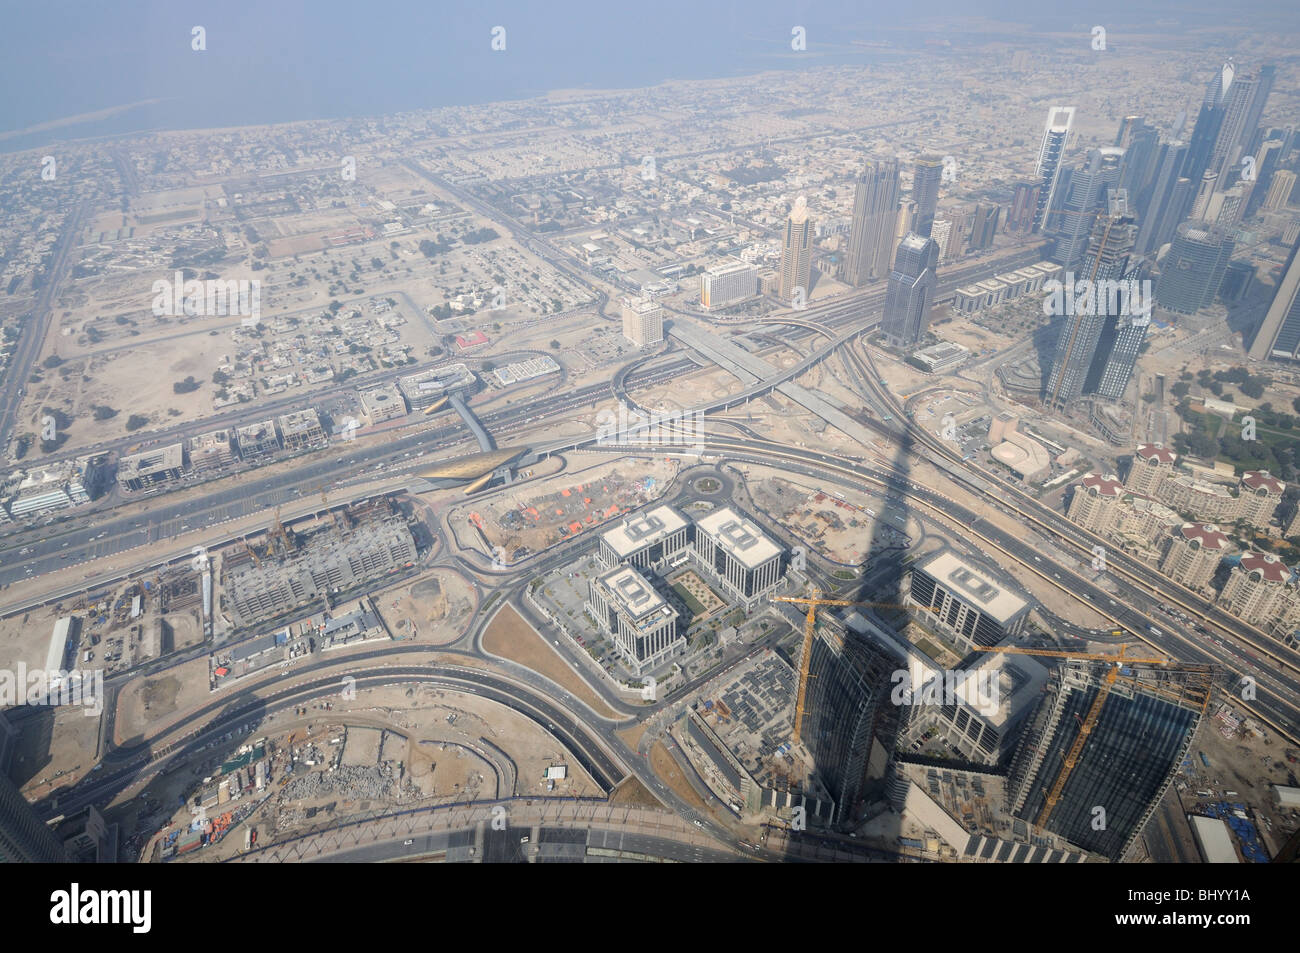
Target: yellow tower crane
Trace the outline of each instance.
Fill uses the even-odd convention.
[[[1121,665],[1127,663],[1178,665],[1168,659],[1126,657],[1126,646],[1121,645],[1118,655],[1101,654],[1056,650],[990,646],[975,646],[976,651],[1104,661],[1113,663],[1107,671],[1087,714],[1081,723],[1079,732],[1064,759],[1063,766],[1047,795],[1035,822],[1036,826],[1043,828],[1050,816],[1077,761],[1088,738],[1095,727],[1107,697],[1118,678]]]
[[[811,652],[815,631],[816,611],[819,606],[905,608],[902,604],[842,600],[821,598],[821,590],[815,587],[810,587],[808,597],[795,597],[781,596],[773,597],[773,601],[805,605],[807,608],[793,731],[793,739],[797,742],[801,740],[809,674]]]

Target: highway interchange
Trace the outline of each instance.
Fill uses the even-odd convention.
[[[834,354],[840,356],[873,414],[854,418],[900,448],[892,466],[813,450],[792,451],[735,422],[712,421],[733,431],[703,436],[706,462],[774,464],[836,485],[877,488],[922,513],[963,527],[968,536],[1090,606],[1128,632],[1183,663],[1213,663],[1235,677],[1248,672],[1259,680],[1258,696],[1245,707],[1296,743],[1300,692],[1294,654],[1136,560],[1114,552],[1103,589],[1099,575],[1081,570],[1099,540],[1006,481],[964,464],[939,438],[908,420],[899,401],[883,387],[869,353],[856,342],[873,327],[885,292],[879,290],[801,309],[779,335],[789,344],[823,340],[792,367],[733,394],[687,409],[711,416],[764,394]],[[183,503],[156,497],[147,516],[97,513],[92,525],[64,525],[46,533],[15,534],[0,551],[0,585],[117,554],[113,570],[123,576],[157,565],[157,551],[179,533],[211,527],[211,546],[225,538],[219,525],[326,491],[335,505],[349,500],[349,485],[381,473],[395,490],[414,480],[413,472],[467,437],[462,423],[445,416],[418,430],[377,445],[334,447],[278,474],[244,473],[239,481]],[[735,833],[711,815],[695,812],[650,770],[644,750],[632,750],[615,732],[650,717],[692,689],[692,685],[653,705],[629,705],[602,683],[597,687],[620,718],[601,718],[575,697],[524,666],[492,657],[502,675],[444,662],[403,662],[417,647],[399,644],[350,656],[347,672],[363,686],[418,681],[491,699],[521,713],[555,736],[606,792],[634,775],[676,814],[691,820],[739,857],[748,854]],[[282,715],[297,704],[338,692],[337,664],[314,658],[293,668],[294,685],[264,695],[251,689],[212,702],[193,715],[184,738],[138,740],[120,748],[108,744],[103,769],[60,797],[60,811],[105,801],[191,758],[220,733]],[[502,408],[481,418],[500,444],[525,437],[537,422],[588,410],[612,396],[634,402],[631,391],[674,379],[700,362],[670,352],[657,359],[633,361],[615,374],[611,384],[597,384]],[[521,596],[526,582],[572,558],[575,541],[507,573],[495,574],[470,558],[440,556],[434,561],[472,574],[526,616],[536,617]],[[913,461],[922,459],[941,470],[964,491],[1024,521],[1026,532],[1014,535],[940,490],[910,478]],[[1213,639],[1187,631],[1142,608],[1155,604],[1180,606],[1215,630]],[[446,651],[478,660],[489,658],[480,641],[488,616],[476,610],[462,639]],[[634,438],[603,448],[590,435],[532,448],[539,458],[574,447],[620,453],[641,447]],[[945,278],[943,290],[1038,259],[1031,251],[1020,260],[974,266]],[[434,840],[408,845],[366,848],[368,860],[431,852]],[[12,376],[0,395],[6,434],[11,432],[20,389]],[[530,249],[583,280],[548,242],[520,236]],[[683,847],[651,840],[634,844],[678,860]],[[1045,540],[1077,555],[1076,560],[1058,563],[1042,545]],[[841,848],[863,860],[880,855],[848,843]],[[115,720],[109,703],[103,737],[113,738]],[[110,678],[111,702],[128,676]],[[4,607],[10,613],[63,594]],[[67,231],[56,264],[66,268]],[[770,648],[768,641],[744,655]],[[265,417],[265,407],[247,418]]]

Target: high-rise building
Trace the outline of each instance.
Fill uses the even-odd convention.
[[[925,331],[937,283],[938,244],[932,239],[909,233],[898,246],[894,266],[890,276],[882,322],[882,329],[887,340],[892,346],[905,348],[916,346]]]
[[[845,273],[847,282],[858,287],[869,281],[886,277],[890,266],[890,256],[895,246],[895,231],[899,209],[899,166],[896,159],[869,160],[857,181],[854,208]]]
[[[1106,205],[1108,193],[1118,187],[1123,150],[1109,147],[1090,151],[1085,162],[1072,171],[1067,192],[1052,230],[1056,237],[1052,258],[1069,271],[1076,268],[1084,255],[1097,215]]]
[[[1187,523],[1172,531],[1159,565],[1160,571],[1175,581],[1193,590],[1206,590],[1223,557],[1229,552],[1229,542],[1228,537],[1212,524]]]
[[[1249,217],[1255,214],[1264,203],[1269,194],[1274,175],[1278,171],[1278,163],[1283,154],[1283,140],[1276,138],[1267,138],[1262,143],[1255,158],[1255,178],[1244,216]]]
[[[1136,125],[1129,130],[1125,142],[1116,142],[1115,146],[1124,149],[1123,158],[1118,187],[1126,189],[1135,202],[1147,191],[1155,174],[1160,152],[1160,140],[1158,130],[1139,118]],[[1125,137],[1121,128],[1121,139]]]
[[[1211,78],[1190,140],[1188,159],[1182,174],[1198,185],[1207,170],[1214,171],[1211,164],[1226,112],[1229,92],[1236,72],[1235,66],[1229,60]]]
[[[1092,297],[1078,298],[1059,322],[1060,331],[1045,394],[1045,405],[1054,409],[1064,409],[1087,391],[1098,391],[1104,382],[1108,398],[1120,397],[1127,386],[1149,318],[1144,303],[1130,299],[1127,282],[1134,277],[1130,261],[1137,226],[1127,213],[1126,198],[1121,191],[1112,197],[1110,205],[1113,213],[1097,218],[1078,280],[1094,282]]]
[[[801,195],[796,200],[792,211],[787,219],[782,248],[779,294],[783,302],[788,304],[793,301],[799,292],[806,302],[811,283],[813,224],[808,211],[805,197]]]
[[[716,310],[749,300],[758,294],[758,269],[749,263],[733,258],[706,268],[701,274],[701,306],[706,310]]]
[[[943,161],[941,157],[930,155],[924,155],[916,160],[914,167],[914,177],[912,197],[918,207],[914,232],[923,237],[930,237],[930,230],[935,218],[943,169]]]
[[[1028,234],[1034,227],[1039,194],[1041,194],[1041,184],[1037,182],[1020,182],[1015,185],[1012,200],[1006,219],[1006,227],[1008,231],[1021,234]]]
[[[972,215],[968,244],[968,250],[973,252],[987,250],[992,248],[999,222],[1001,211],[1000,207],[992,203],[981,202],[976,205]]]
[[[623,333],[625,338],[638,347],[644,347],[661,342],[664,337],[664,309],[653,301],[643,298],[623,299],[622,307]]]
[[[1150,187],[1139,199],[1137,208],[1140,227],[1135,249],[1140,254],[1152,254],[1171,239],[1176,228],[1185,218],[1193,198],[1191,181],[1184,172],[1189,160],[1189,146],[1180,140],[1162,144]]]
[[[65,847],[46,824],[39,819],[31,805],[9,778],[9,760],[17,739],[17,731],[0,712],[0,863],[61,863],[69,860]]]
[[[1277,170],[1272,177],[1266,198],[1263,203],[1266,210],[1273,211],[1285,208],[1290,202],[1291,196],[1295,190],[1297,179],[1296,174],[1288,170]]]
[[[1163,263],[1160,277],[1155,286],[1155,301],[1162,307],[1181,314],[1193,314],[1213,302],[1235,247],[1235,238],[1233,232],[1220,226],[1190,221],[1179,226]]]
[[[811,645],[805,711],[799,736],[810,752],[818,775],[837,805],[837,815],[842,819],[851,818],[865,781],[880,707],[890,696],[890,673],[898,664],[861,634],[829,620],[823,620]]]
[[[1225,106],[1223,118],[1207,169],[1217,173],[1221,182],[1227,181],[1230,172],[1237,172],[1244,149],[1255,132],[1265,104],[1272,87],[1275,71],[1273,67],[1267,66],[1254,73],[1239,69],[1235,71],[1224,98]]]
[[[1251,345],[1249,356],[1252,360],[1274,359],[1295,361],[1300,359],[1300,253],[1300,239],[1293,246],[1282,269],[1272,301]]]
[[[1117,862],[1125,857],[1164,796],[1190,746],[1212,692],[1212,670],[1207,666],[1184,665],[1174,669],[1140,665],[1128,666],[1118,683],[1111,663],[1069,659],[1054,672],[1037,711],[1026,726],[1009,770],[1006,789],[1009,810],[1016,816],[1079,847]],[[1105,690],[1099,710],[1094,706]]]
[[[1047,213],[1053,205],[1062,167],[1062,161],[1067,145],[1075,113],[1075,107],[1052,107],[1049,112],[1038,157],[1035,173],[1040,183],[1040,188],[1032,231],[1041,231],[1046,223]]]

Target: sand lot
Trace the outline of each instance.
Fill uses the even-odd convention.
[[[478,601],[475,585],[463,576],[450,570],[436,569],[422,575],[405,587],[376,595],[375,604],[388,627],[399,639],[409,639],[439,645],[449,644],[459,638]]]
[[[483,642],[486,649],[494,654],[520,663],[557,683],[586,703],[601,717],[618,718],[618,713],[609,708],[596,694],[568,665],[545,639],[510,606],[506,606],[497,612],[485,632]]]

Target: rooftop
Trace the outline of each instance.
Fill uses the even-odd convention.
[[[948,549],[944,549],[917,564],[916,568],[923,571],[943,585],[956,596],[1000,623],[1006,623],[1028,608],[1028,601]]]
[[[674,611],[644,577],[632,567],[623,566],[614,569],[598,577],[598,581],[610,594],[614,601],[625,613],[638,621],[653,614],[670,615]]]
[[[681,529],[687,525],[686,519],[670,506],[663,505],[649,511],[625,517],[620,524],[603,534],[603,539],[621,559],[634,552],[648,546]]]
[[[734,557],[746,568],[753,569],[781,553],[782,549],[751,521],[741,516],[730,507],[723,507],[697,520],[697,527],[716,539],[720,547]]]

